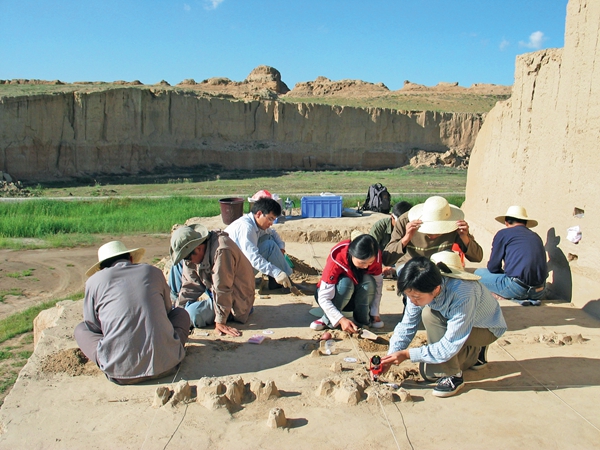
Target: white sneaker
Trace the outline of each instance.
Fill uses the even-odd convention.
[[[322,320],[319,319],[314,321],[310,324],[310,328],[317,331],[321,331],[328,327],[327,326]]]
[[[374,328],[382,328],[384,327],[384,323],[383,321],[380,321],[376,322],[371,322],[370,326]]]

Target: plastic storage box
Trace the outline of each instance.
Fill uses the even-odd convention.
[[[301,213],[302,217],[313,218],[333,218],[342,216],[342,196],[306,196],[301,198]]]

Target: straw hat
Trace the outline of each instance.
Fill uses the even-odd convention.
[[[420,219],[422,223],[418,230],[420,233],[429,234],[443,234],[455,231],[458,227],[456,221],[464,219],[464,213],[458,207],[449,204],[447,200],[442,197],[436,196],[431,196],[423,203],[416,205],[409,210],[408,215],[409,221]]]
[[[198,246],[207,240],[209,233],[208,229],[204,226],[200,224],[195,224],[188,226],[181,226],[174,231],[171,237],[170,255],[173,265],[178,264],[183,258],[187,256]]]
[[[352,230],[350,240],[353,241],[359,236],[363,234],[367,234],[362,231],[358,230],[354,229],[356,230]]]
[[[430,260],[436,264],[439,263],[444,263],[451,272],[452,273],[446,273],[440,268],[441,275],[449,277],[466,280],[479,280],[481,277],[472,273],[467,272],[463,269],[460,257],[456,252],[450,251],[443,251],[431,255]]]
[[[116,256],[129,253],[132,259],[133,263],[139,263],[141,260],[145,252],[145,248],[127,249],[126,247],[121,241],[111,241],[101,246],[98,250],[98,262],[95,264],[85,273],[88,277],[100,270],[101,263]]]
[[[509,207],[505,215],[499,216],[494,219],[504,225],[506,216],[528,221],[527,222],[526,225],[527,228],[532,228],[538,225],[538,221],[528,218],[525,208],[521,206],[514,205]]]

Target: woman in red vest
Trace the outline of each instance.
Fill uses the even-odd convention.
[[[383,282],[382,267],[382,254],[375,239],[370,234],[362,234],[351,241],[347,240],[342,241],[332,248],[320,281],[316,295],[318,303],[324,313],[321,318],[312,322],[310,327],[315,330],[340,327],[343,331],[354,332],[360,327],[370,325],[376,328],[384,327],[379,315],[379,307],[381,299]],[[353,311],[353,321],[346,317],[341,311]]]

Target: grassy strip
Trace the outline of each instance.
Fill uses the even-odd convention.
[[[83,298],[83,292],[79,292],[64,298],[51,300],[29,308],[23,311],[14,314],[4,319],[0,320],[0,343],[19,335],[25,333],[33,331],[33,321],[40,312],[55,306],[59,302],[65,300],[78,300]]]
[[[44,239],[43,243],[36,242],[20,243],[21,247],[29,248],[73,246],[82,244],[82,238],[86,238],[85,244],[93,244],[93,238],[89,234],[136,233],[169,232],[174,223],[182,223],[191,217],[211,217],[220,214],[220,207],[217,199],[202,199],[183,197],[173,197],[160,199],[112,199],[100,201],[77,201],[61,202],[46,200],[12,203],[0,203],[0,216],[4,217],[0,224],[0,247],[13,248],[14,238],[23,238]],[[363,204],[365,197],[350,196],[343,199],[343,207],[354,208]],[[392,204],[404,200],[414,205],[424,200],[427,196],[392,197]],[[459,206],[465,198],[461,196],[448,197],[448,201]],[[301,207],[301,198],[297,196],[290,196],[296,207]]]
[[[203,217],[219,215],[220,209],[217,200],[201,199],[185,197],[173,197],[164,199],[111,199],[104,201],[59,202],[47,200],[0,204],[0,216],[4,217],[0,224],[0,238],[43,238],[74,233],[85,234],[146,232],[168,232],[174,223],[182,223],[189,218],[197,216]]]

